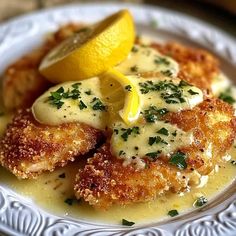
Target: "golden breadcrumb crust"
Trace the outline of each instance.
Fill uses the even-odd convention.
[[[26,108],[32,105],[35,99],[39,96],[53,84],[49,83],[43,76],[41,76],[38,70],[39,65],[44,56],[54,47],[66,38],[83,26],[76,24],[69,24],[63,27],[62,27],[56,32],[48,37],[46,41],[42,46],[19,59],[7,68],[4,74],[3,79],[3,95],[4,103],[5,107],[9,110],[15,110],[18,108]]]
[[[88,159],[88,163],[83,170],[80,170],[76,178],[75,191],[76,198],[82,198],[90,204],[97,208],[107,208],[114,204],[119,204],[123,205],[132,203],[149,201],[156,198],[159,195],[169,191],[174,192],[184,191],[193,185],[199,184],[201,175],[207,175],[214,170],[215,166],[223,161],[222,157],[232,144],[235,137],[236,127],[236,120],[233,109],[231,106],[217,99],[208,99],[191,110],[168,114],[164,119],[169,121],[186,131],[192,131],[194,136],[194,142],[190,145],[179,150],[187,155],[187,169],[181,170],[168,162],[168,158],[164,156],[160,157],[156,161],[152,161],[147,158],[145,159],[146,165],[146,169],[138,170],[131,165],[127,166],[122,166],[122,161],[111,155],[109,144],[105,144],[92,158]],[[209,153],[209,149],[212,156]]]
[[[213,80],[219,73],[219,63],[216,57],[204,50],[185,46],[175,42],[169,42],[171,43],[162,44],[152,43],[152,47],[156,49],[163,54],[171,57],[179,63],[180,67],[180,71],[178,75],[179,78],[188,82],[203,90],[207,94],[211,94],[211,85]]]
[[[20,110],[15,116],[11,124],[8,125],[5,135],[0,141],[0,164],[8,169],[19,178],[31,178],[36,177],[44,171],[53,171],[58,166],[65,166],[68,161],[72,161],[77,157],[88,152],[95,147],[97,143],[101,138],[102,135],[100,131],[85,124],[75,123],[62,124],[58,126],[50,126],[39,124],[34,118],[30,110]]]

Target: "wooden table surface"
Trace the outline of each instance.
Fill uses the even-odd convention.
[[[227,11],[202,2],[208,1],[212,2],[212,0],[194,0],[138,0],[121,0],[116,2],[125,2],[145,3],[163,7],[184,13],[205,21],[214,25],[236,38],[236,15]],[[68,3],[89,2],[93,2],[93,0],[87,1],[89,0],[0,0],[0,23],[12,18],[12,17],[20,15],[40,9]],[[114,0],[103,0],[99,2],[115,2]],[[236,0],[225,0],[230,2],[235,1],[236,6]]]

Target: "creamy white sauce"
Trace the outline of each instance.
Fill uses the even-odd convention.
[[[127,136],[127,140],[125,139],[128,129],[133,127],[128,127],[122,122],[115,122],[113,130],[115,130],[112,136],[111,143],[112,151],[114,155],[121,158],[125,160],[124,165],[136,162],[136,167],[139,169],[144,167],[145,165],[140,159],[153,153],[157,152],[157,156],[162,155],[168,155],[176,150],[181,147],[185,146],[189,146],[193,141],[193,137],[191,132],[187,133],[183,131],[176,126],[162,121],[158,121],[154,123],[138,124],[137,122],[135,128],[139,129]],[[160,132],[162,130],[167,131],[165,132]]]
[[[99,79],[96,77],[89,79],[78,82],[67,82],[53,87],[46,92],[36,100],[32,107],[32,111],[36,120],[41,123],[51,125],[58,125],[63,123],[76,122],[80,122],[85,123],[95,128],[104,129],[106,125],[106,119],[107,113],[105,109],[103,104],[102,97],[100,90],[100,86]],[[72,97],[68,98],[63,97],[59,100],[63,103],[61,107],[57,107],[56,100],[50,100],[52,93],[57,91],[62,87],[64,92],[59,94],[64,94],[68,92],[72,95],[74,88],[78,86],[76,92],[79,97],[73,99]],[[98,106],[101,105],[102,107]]]
[[[144,162],[142,162],[142,158],[151,154],[156,153],[159,155],[164,155],[168,156],[179,148],[181,147],[188,146],[193,142],[193,136],[191,132],[186,133],[173,125],[160,120],[161,116],[158,112],[175,112],[187,109],[191,109],[198,104],[203,101],[203,95],[200,89],[187,84],[181,85],[181,81],[177,79],[173,80],[167,77],[151,78],[145,79],[140,77],[138,78],[133,78],[135,86],[137,86],[140,93],[140,100],[142,101],[140,118],[131,126],[127,126],[121,119],[113,123],[112,130],[113,128],[113,134],[111,140],[111,150],[114,155],[123,159],[125,165],[132,163],[139,169],[145,166]],[[171,95],[176,95],[176,90],[180,96],[178,96],[185,100],[180,100]],[[166,96],[170,96],[173,103],[166,103],[171,99],[164,97]],[[148,120],[153,118],[154,113],[154,120]]]
[[[169,73],[172,77],[176,77],[179,71],[179,67],[178,63],[174,60],[167,56],[165,56],[158,52],[157,50],[147,46],[134,45],[133,49],[132,50],[126,59],[117,66],[114,68],[126,75],[137,74],[138,74],[146,72],[164,72]]]

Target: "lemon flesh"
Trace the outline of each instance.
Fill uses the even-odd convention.
[[[88,28],[86,28],[64,41],[50,52],[45,57],[40,65],[39,70],[47,79],[54,83],[58,83],[68,81],[80,80],[99,75],[116,65],[125,59],[132,48],[135,38],[135,30],[132,16],[131,15],[128,10],[122,10],[112,15],[100,22]]]
[[[109,69],[101,78],[101,83],[102,93],[106,102],[108,106],[112,122],[119,115],[122,119],[127,125],[131,125],[135,121],[138,119],[140,112],[140,106],[141,108],[139,92],[137,88],[132,82],[133,79],[137,79],[135,75],[131,76],[125,76],[121,73],[113,69]]]

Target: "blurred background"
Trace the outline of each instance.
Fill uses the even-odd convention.
[[[15,16],[34,11],[39,9],[48,8],[55,6],[71,3],[87,3],[96,2],[96,4],[106,2],[129,2],[137,4],[150,4],[170,9],[184,13],[208,22],[220,28],[235,37],[236,37],[236,0],[119,0],[103,0],[99,1],[87,0],[0,0],[0,23],[9,19]]]

